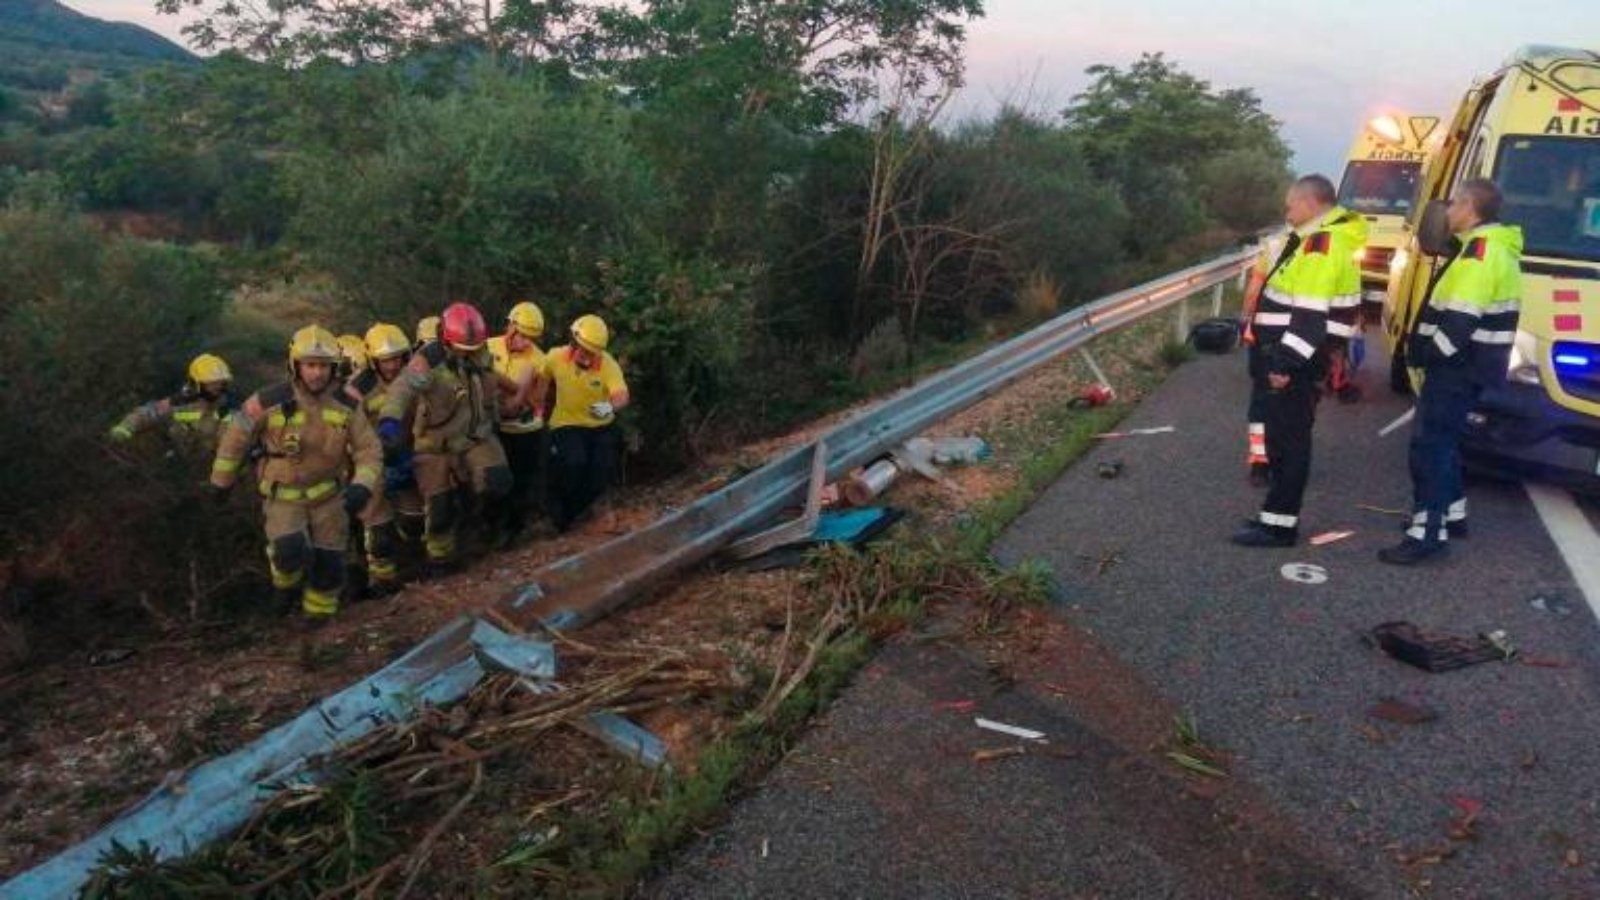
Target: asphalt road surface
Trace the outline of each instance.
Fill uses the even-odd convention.
[[[1358,507],[1406,508],[1405,429],[1380,439],[1377,432],[1407,409],[1364,372],[1368,400],[1357,406],[1322,405],[1303,536],[1338,530],[1356,534],[1326,546],[1250,551],[1225,540],[1260,499],[1242,480],[1244,363],[1237,355],[1186,364],[1124,426],[1176,426],[1177,432],[1103,442],[1041,497],[995,548],[1002,560],[1043,559],[1058,573],[1060,604],[1039,628],[1039,652],[1027,677],[998,686],[980,653],[955,641],[913,640],[888,648],[767,781],[642,892],[649,897],[1431,897],[1600,898],[1600,629],[1575,574],[1600,560],[1564,560],[1546,521],[1553,501],[1575,513],[1560,541],[1570,554],[1593,545],[1595,505],[1560,496],[1537,509],[1519,483],[1470,483],[1473,531],[1444,563],[1403,570],[1377,563],[1374,551],[1397,540],[1402,519]],[[1366,646],[1360,635],[1381,622],[1401,619],[1463,636],[1503,628],[1530,664],[1487,663],[1438,675],[1408,667]],[[1174,769],[1149,739],[1179,712],[1195,718],[1203,741],[1232,752],[1231,777],[1211,789]],[[976,763],[972,752],[1017,743],[973,726],[975,714],[1046,733],[1024,756]],[[1385,697],[1433,711],[1434,721],[1402,725],[1370,714]],[[1320,566],[1321,584],[1289,580],[1284,565]],[[1098,461],[1122,460],[1120,479],[1097,478]]]

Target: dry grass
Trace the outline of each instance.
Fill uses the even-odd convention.
[[[446,710],[430,709],[410,721],[383,727],[346,747],[321,767],[334,776],[317,784],[293,783],[275,795],[230,842],[179,862],[161,862],[145,851],[125,849],[111,855],[85,893],[87,897],[203,896],[219,890],[243,896],[406,897],[412,894],[444,837],[481,796],[488,765],[543,740],[553,731],[575,728],[590,715],[602,711],[631,714],[705,698],[727,689],[719,674],[699,667],[690,655],[673,649],[641,645],[599,648],[567,638],[557,638],[566,673],[558,686],[504,673],[486,678],[460,703]],[[420,834],[397,829],[392,824],[403,819],[428,824]],[[547,803],[544,813],[562,805]]]
[[[1020,287],[1016,297],[1016,305],[1019,313],[1028,321],[1043,321],[1060,313],[1062,302],[1062,293],[1060,283],[1051,275],[1042,269],[1038,269],[1029,274]]]

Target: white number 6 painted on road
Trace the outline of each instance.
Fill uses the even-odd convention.
[[[1329,575],[1326,569],[1320,566],[1306,563],[1291,563],[1283,566],[1280,571],[1283,578],[1292,582],[1311,585],[1317,585],[1325,583],[1329,580]]]

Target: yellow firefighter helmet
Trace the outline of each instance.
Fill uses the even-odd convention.
[[[409,352],[411,348],[402,330],[397,326],[387,323],[376,323],[365,334],[365,348],[369,358],[374,361],[388,359]]]
[[[301,362],[324,362],[336,365],[343,356],[342,350],[337,338],[328,330],[316,325],[308,325],[295,332],[289,344],[289,361],[291,365]]]
[[[231,382],[232,378],[231,372],[226,362],[219,356],[207,353],[203,353],[195,357],[189,364],[187,371],[187,377],[190,382],[196,385],[217,382]]]
[[[571,334],[574,341],[585,349],[597,354],[605,351],[608,347],[610,334],[607,324],[597,315],[590,314],[579,317],[571,326]]]
[[[345,334],[337,338],[343,360],[348,364],[352,371],[363,369],[367,364],[367,354],[364,340],[361,336],[353,334]]]
[[[519,333],[528,338],[536,340],[542,336],[545,328],[545,320],[541,309],[534,303],[527,301],[522,301],[513,306],[508,315],[508,321]]]

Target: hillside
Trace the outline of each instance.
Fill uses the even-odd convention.
[[[75,54],[101,55],[129,60],[184,62],[195,58],[187,50],[159,35],[139,26],[127,23],[109,22],[85,15],[52,0],[4,0],[0,5],[0,42],[8,46],[4,50],[25,49],[38,53],[69,50]]]

